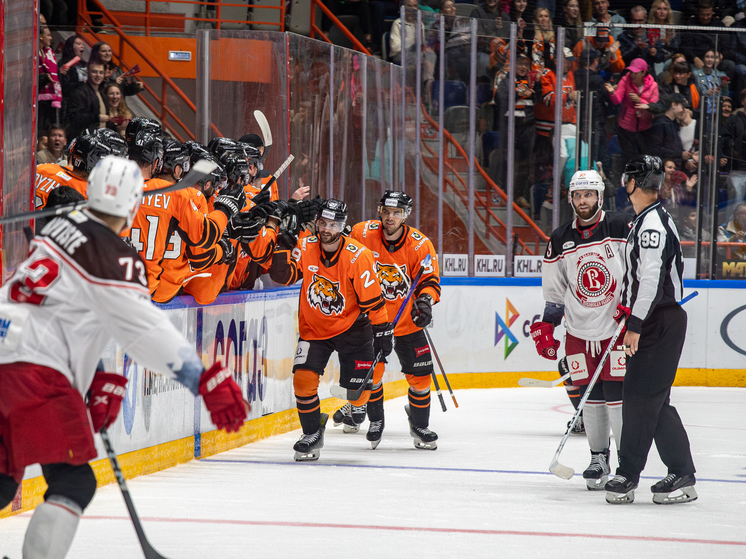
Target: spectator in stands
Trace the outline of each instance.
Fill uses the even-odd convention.
[[[684,158],[683,164],[684,170],[688,173],[694,173],[697,169],[698,159],[699,155],[698,150],[698,130],[699,126],[698,121],[693,118],[693,112],[689,107],[685,108],[683,117],[679,119],[679,124],[680,128],[679,135],[684,151],[692,154],[691,158]]]
[[[734,48],[734,39],[731,33],[717,33],[718,29],[724,29],[724,23],[714,16],[713,0],[700,0],[697,15],[688,19],[687,26],[701,26],[713,28],[713,32],[693,31],[681,33],[680,44],[680,50],[693,65],[697,69],[701,69],[705,65],[704,54],[709,50],[717,52],[732,52]],[[720,71],[724,72],[732,81],[736,75],[735,64],[732,60],[724,60],[719,67]]]
[[[620,50],[625,63],[628,64],[635,58],[642,58],[652,67],[657,62],[663,62],[663,52],[659,52],[655,46],[655,41],[650,41],[648,30],[642,27],[637,27],[633,28],[625,28],[619,36]],[[646,24],[647,20],[647,12],[644,7],[638,5],[632,8],[630,15],[630,23],[639,25]]]
[[[746,111],[737,111],[731,116],[723,126],[721,136],[723,153],[728,159],[727,170],[732,172],[735,171],[746,171]],[[742,107],[746,108],[746,88],[740,92],[740,100]]]
[[[746,88],[746,2],[743,11],[744,18],[734,23],[730,28],[744,30],[734,33],[732,45],[733,48],[726,52],[726,58],[735,62],[736,73],[735,77],[737,82],[734,84],[736,92]]]
[[[46,130],[51,124],[59,121],[62,98],[62,91],[58,76],[58,69],[56,59],[51,47],[52,37],[47,26],[41,28],[39,35],[38,92],[38,113],[37,117],[39,130]]]
[[[594,15],[590,21],[598,25],[602,25],[611,23],[618,24],[622,24],[626,23],[625,18],[615,12],[609,10],[609,0],[593,0],[593,7]],[[611,36],[616,40],[622,32],[623,28],[615,27],[610,30]]]
[[[539,7],[534,12],[533,18],[534,30],[531,46],[531,51],[530,55],[532,62],[532,70],[539,72],[539,75],[543,74],[547,67],[554,68],[555,46],[555,35],[548,9]]]
[[[659,28],[660,29],[647,29],[649,43],[654,46],[660,53],[662,50],[665,59],[669,59],[678,49],[679,40],[675,30]],[[668,0],[654,0],[651,6],[647,23],[658,25],[674,25],[673,13],[671,6]]]
[[[706,100],[705,104],[706,114],[710,115],[716,110],[717,104],[717,97],[728,95],[728,84],[729,80],[724,72],[717,69],[718,63],[721,59],[721,54],[712,49],[708,49],[704,54],[704,67],[693,70],[693,76],[698,87],[701,96],[705,96]]]
[[[616,87],[609,84],[605,84],[611,100],[614,104],[621,105],[616,127],[619,143],[626,161],[633,156],[646,153],[647,147],[644,132],[651,127],[653,118],[651,113],[640,106],[657,102],[659,98],[658,87],[654,79],[648,72],[648,67],[643,59],[634,59],[629,66],[629,72],[624,75]]]
[[[67,143],[67,141],[64,127],[60,124],[56,123],[50,126],[46,133],[47,139],[47,143],[45,148],[39,150],[36,155],[36,165],[51,163],[63,166],[67,164],[67,155],[64,149]]]
[[[63,47],[62,54],[59,64],[59,77],[62,88],[63,98],[67,98],[76,87],[86,82],[87,76],[87,64],[83,57],[85,50],[85,43],[79,35],[72,35],[66,39]],[[80,59],[71,68],[65,68],[65,65],[76,58]]]
[[[693,174],[689,177],[683,172],[677,169],[677,165],[675,161],[671,159],[666,159],[663,161],[664,169],[664,178],[659,191],[659,199],[661,203],[675,218],[678,217],[679,209],[683,206],[687,206],[691,207],[695,205],[696,197],[696,192],[695,188],[698,178],[697,174]]]
[[[371,32],[372,54],[380,54],[382,50],[382,40],[386,30],[385,23],[386,17],[398,17],[400,13],[399,4],[398,0],[373,0],[369,2],[371,25]]]
[[[593,49],[599,52],[599,61],[598,70],[607,74],[620,74],[625,69],[626,65],[621,53],[619,41],[612,40],[609,33],[609,28],[605,27],[600,27],[596,29],[596,35],[583,37],[575,46],[573,50],[576,57],[579,57],[583,49]],[[576,63],[575,67],[577,70],[578,66]]]
[[[103,92],[106,102],[107,113],[110,119],[106,124],[106,127],[116,131],[124,137],[127,125],[134,116],[126,104],[122,86],[116,81],[108,81],[103,87]]]
[[[713,12],[716,17],[721,20],[726,17],[731,16],[735,16],[738,10],[736,0],[713,0],[712,2]],[[682,0],[680,10],[682,13],[683,21],[687,21],[691,17],[696,17],[700,4],[700,0]]]
[[[68,137],[74,138],[81,134],[84,130],[94,128],[103,128],[110,119],[107,113],[106,104],[103,99],[100,89],[104,74],[104,67],[99,64],[90,64],[88,68],[88,78],[85,84],[75,89],[69,99],[68,106],[69,123],[67,133]]]
[[[531,14],[527,9],[528,5],[528,0],[514,0],[511,5],[509,14],[511,20],[517,24],[517,52],[521,53],[525,55],[528,51],[527,42],[528,37],[527,34],[528,21],[527,21]]]
[[[681,167],[683,161],[689,161],[692,157],[692,153],[684,150],[680,135],[680,126],[677,120],[685,118],[686,100],[681,94],[673,93],[660,99],[659,103],[663,105],[665,112],[655,117],[647,135],[650,145],[648,154],[655,155],[662,159],[669,159],[673,161],[676,167]]]
[[[478,30],[477,76],[483,76],[488,75],[489,60],[491,52],[490,45],[492,38],[496,37],[504,39],[509,38],[509,30],[511,18],[505,11],[508,5],[508,0],[484,0],[484,3],[472,10],[470,17],[479,19]]]
[[[333,14],[338,17],[351,15],[357,17],[363,34],[364,44],[369,50],[373,48],[372,41],[372,21],[370,7],[367,0],[324,0],[324,4],[328,7]],[[333,24],[331,20],[325,14],[322,20],[322,28],[324,32],[328,32],[331,28]]]
[[[63,0],[40,0],[39,9],[41,13],[40,16],[44,18],[44,24],[52,26],[63,26],[67,25],[68,12],[67,3]]]
[[[565,30],[565,45],[574,50],[575,45],[584,37],[583,26],[583,21],[580,14],[580,6],[578,0],[565,0],[563,4],[563,9],[562,13],[558,13],[554,19],[554,27],[563,27]]]
[[[682,241],[682,252],[684,258],[692,258],[696,257],[695,246],[688,244],[697,240],[697,235],[696,227],[697,219],[697,207],[682,207],[678,213],[678,219],[676,222],[679,233],[680,241]],[[710,233],[706,228],[702,228],[701,233],[701,240],[707,242],[711,238]]]
[[[144,84],[134,79],[130,81],[123,76],[124,71],[113,62],[113,52],[111,47],[108,43],[102,42],[98,42],[92,47],[89,59],[88,64],[97,63],[103,65],[105,73],[104,77],[105,81],[114,80],[122,89],[124,96],[130,96],[135,95],[141,92],[144,88]]]
[[[691,108],[695,115],[699,115],[700,97],[699,88],[691,73],[689,63],[684,60],[679,60],[670,67],[667,75],[674,79],[668,83],[659,83],[659,93],[662,99],[663,95],[680,94],[687,100],[687,106]],[[648,111],[654,114],[660,114],[666,110],[659,100],[658,103],[650,104]]]
[[[590,131],[591,161],[600,161],[605,169],[611,169],[611,159],[607,148],[606,125],[609,101],[603,78],[598,70],[600,53],[595,49],[590,48],[581,51],[578,62],[580,66],[574,73],[576,87],[581,93],[585,104],[593,93],[591,117],[590,124],[586,118],[586,109],[581,112],[581,137],[589,138],[587,131]]]
[[[416,40],[416,11],[418,7],[418,0],[403,0],[403,5],[406,9],[405,14],[405,25],[404,36],[406,44],[402,46],[402,35],[401,18],[397,18],[393,23],[390,31],[389,48],[389,58],[397,64],[401,64],[401,58],[402,48],[407,49],[407,54],[414,51]],[[421,37],[424,41],[424,25],[420,30]]]
[[[717,242],[746,243],[746,202],[739,202],[735,207],[733,217],[730,221],[720,226],[718,230]],[[746,258],[746,247],[742,248],[736,248],[731,250],[731,258],[745,260]]]
[[[721,100],[721,127],[724,126],[728,119],[733,113],[733,100],[729,97],[723,97]]]

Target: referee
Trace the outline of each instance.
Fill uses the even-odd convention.
[[[668,475],[651,487],[654,502],[658,504],[681,503],[696,500],[694,466],[687,434],[676,409],[670,405],[670,395],[686,334],[687,315],[678,303],[682,297],[683,261],[677,228],[658,200],[658,191],[664,176],[662,161],[658,157],[645,155],[633,158],[626,166],[622,181],[636,214],[625,248],[626,268],[620,303],[615,318],[627,317],[624,345],[628,359],[623,391],[623,425],[616,476],[605,485],[607,503],[631,503],[653,440],[663,463],[668,467]]]

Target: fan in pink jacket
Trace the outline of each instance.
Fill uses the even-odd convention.
[[[614,104],[621,105],[620,113],[617,118],[617,131],[621,149],[626,154],[642,154],[646,152],[645,136],[641,133],[652,127],[653,115],[646,110],[649,104],[657,102],[659,98],[658,86],[654,78],[648,72],[648,65],[643,59],[637,58],[632,61],[628,67],[629,72],[623,76],[618,85],[614,87],[609,84],[605,84],[610,98]]]

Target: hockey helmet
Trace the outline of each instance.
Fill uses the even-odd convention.
[[[200,159],[205,159],[207,155],[214,156],[205,146],[198,142],[193,140],[190,140],[184,143],[189,153],[192,164],[193,164]],[[196,154],[199,156],[195,158]]]
[[[190,168],[190,157],[188,148],[179,141],[169,137],[163,137],[161,140],[163,147],[163,164],[161,172],[169,174],[176,180],[175,173],[177,167],[180,165],[184,174],[188,172]]]
[[[228,180],[227,175],[224,169],[213,155],[209,154],[204,155],[202,154],[194,153],[191,158],[192,165],[193,164],[200,160],[206,160],[216,164],[217,166],[209,175],[196,183],[202,187],[204,187],[208,181],[212,181],[214,190],[218,191],[225,187]]]
[[[348,215],[348,208],[346,203],[342,201],[333,199],[326,200],[320,205],[316,215],[316,220],[323,219],[330,223],[334,223],[333,228],[341,232],[344,228]]]
[[[125,139],[128,146],[132,147],[138,134],[144,132],[149,132],[161,137],[163,133],[162,128],[158,121],[149,118],[136,116],[127,125],[125,133]]]
[[[102,141],[93,135],[83,135],[74,139],[69,148],[69,161],[73,168],[78,171],[87,173],[91,172],[100,159],[113,153],[111,149],[104,141]]]
[[[101,159],[92,170],[88,178],[87,191],[89,208],[109,215],[128,218],[126,227],[130,226],[140,205],[144,186],[143,176],[137,164],[133,161],[117,156],[110,155]]]
[[[408,217],[410,215],[413,204],[412,198],[403,192],[400,191],[386,190],[382,198],[381,198],[378,210],[379,214],[382,208],[386,207],[389,208],[399,208],[403,210],[404,218]]]
[[[631,178],[635,178],[635,189],[639,188],[659,190],[665,176],[663,164],[660,158],[656,156],[646,155],[638,155],[631,159],[626,165],[622,175],[621,184],[625,189]]]
[[[264,147],[264,143],[262,139],[259,135],[251,133],[247,133],[240,138],[239,142],[248,144],[256,148]]]
[[[130,146],[128,155],[131,160],[152,165],[152,175],[154,176],[160,173],[163,165],[164,151],[161,139],[157,136],[149,132],[139,132]]]
[[[239,150],[238,142],[230,138],[218,137],[219,138],[214,138],[208,143],[207,148],[218,160],[224,158],[226,153],[233,154]]]
[[[249,164],[244,158],[237,154],[224,153],[223,157],[219,158],[219,163],[224,167],[227,178],[231,185],[245,185],[251,178]]]
[[[128,149],[125,139],[116,131],[106,128],[100,128],[93,131],[93,136],[100,140],[111,149],[111,154],[123,157],[126,157]]]

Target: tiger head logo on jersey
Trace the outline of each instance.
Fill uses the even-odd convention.
[[[380,282],[384,298],[387,300],[394,300],[406,297],[407,293],[407,288],[402,274],[396,266],[390,264],[386,264],[376,261],[376,272]],[[400,265],[402,272],[406,274],[406,265]]]
[[[345,300],[339,290],[339,283],[335,283],[320,275],[314,273],[313,280],[309,286],[307,294],[307,298],[310,305],[316,308],[324,314],[329,316],[341,314],[345,307]]]

